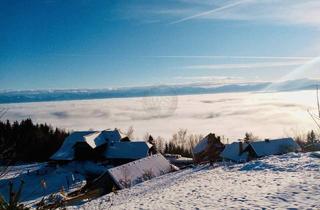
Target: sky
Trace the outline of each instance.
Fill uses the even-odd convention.
[[[121,1],[57,0],[0,0],[0,90],[92,88],[101,88],[184,83],[207,80],[213,81],[223,79],[257,81],[272,81],[281,78],[286,78],[294,72],[316,59],[320,52],[319,32],[320,26],[320,1],[316,0],[157,0],[125,0]],[[299,74],[300,77],[309,75]]]

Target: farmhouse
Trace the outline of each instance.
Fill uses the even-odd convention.
[[[119,165],[142,158],[148,156],[150,146],[148,143],[141,141],[132,142],[126,137],[121,136],[120,131],[116,129],[114,130],[92,131],[78,131],[74,132],[66,138],[64,142],[60,148],[55,154],[51,156],[50,160],[62,162],[77,160],[83,160],[106,161],[109,163],[115,165]]]
[[[239,142],[235,142],[226,146],[226,147],[220,156],[226,160],[231,160],[237,162],[244,162],[256,158],[272,155],[278,155],[287,153],[292,152],[296,152],[301,151],[300,146],[291,138],[285,138],[281,139],[267,140],[262,141],[257,141],[246,143]]]

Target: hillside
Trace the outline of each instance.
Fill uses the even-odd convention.
[[[309,153],[303,154],[295,154],[291,153],[283,156],[274,156],[242,164],[236,164],[226,163],[212,167],[208,166],[201,166],[191,169],[183,170],[157,178],[128,189],[120,191],[116,194],[112,193],[79,206],[69,207],[69,209],[181,209],[224,209],[233,207],[254,209],[259,208],[305,208],[320,209],[320,188],[319,184],[320,174],[320,159]]]

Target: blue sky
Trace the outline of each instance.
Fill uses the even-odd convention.
[[[110,87],[184,83],[201,81],[232,80],[258,81],[265,80],[271,81],[284,76],[318,55],[320,51],[319,33],[320,23],[320,2],[316,0],[207,0],[200,1],[192,0],[151,0],[113,1],[103,0],[99,1],[77,0],[72,1],[54,0],[1,0],[0,5],[0,89],[27,89],[106,88]]]

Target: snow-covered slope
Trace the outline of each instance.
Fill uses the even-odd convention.
[[[63,188],[65,192],[71,192],[86,184],[84,175],[88,173],[94,173],[98,174],[102,173],[106,170],[105,167],[99,166],[94,163],[88,161],[86,162],[75,162],[58,167],[50,166],[46,163],[14,166],[10,167],[7,174],[0,178],[0,193],[7,201],[9,196],[8,194],[9,190],[9,182],[12,182],[16,192],[22,179],[24,182],[24,186],[21,193],[20,202],[22,202],[28,206],[31,206],[37,202],[38,202],[45,196],[49,196],[50,194],[59,192]]]
[[[281,156],[274,156],[242,164],[223,163],[214,167],[206,166],[200,166],[192,169],[188,169],[165,175],[137,185],[129,189],[121,190],[116,194],[112,193],[79,206],[69,207],[69,209],[181,209],[229,209],[233,207],[237,209],[243,208],[256,209],[266,208],[268,209],[281,208],[303,208],[320,209],[320,159],[315,157],[310,154],[296,154],[292,153]]]

